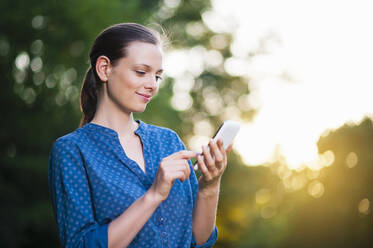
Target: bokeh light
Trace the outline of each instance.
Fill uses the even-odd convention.
[[[346,164],[348,168],[352,168],[356,166],[358,162],[358,157],[356,153],[355,152],[352,152],[348,153],[348,154],[346,158]]]
[[[320,181],[314,180],[316,181],[313,181],[309,184],[307,189],[309,194],[310,195],[315,198],[320,198],[324,193],[324,185]]]
[[[358,209],[360,213],[366,215],[370,213],[370,201],[366,198],[363,199],[359,202]]]

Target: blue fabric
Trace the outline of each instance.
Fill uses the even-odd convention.
[[[89,123],[71,133],[57,139],[53,145],[50,155],[48,177],[54,213],[58,226],[61,243],[63,247],[108,247],[108,236],[107,232],[110,221],[117,217],[150,188],[155,178],[158,167],[162,159],[177,151],[186,149],[184,144],[175,132],[169,129],[147,124],[138,120],[139,126],[135,133],[139,136],[142,141],[146,168],[145,174],[136,162],[127,157],[119,141],[117,133],[113,130],[93,123]],[[197,246],[192,233],[192,215],[198,189],[198,183],[190,162],[191,174],[189,179],[184,182],[176,180],[167,199],[162,202],[128,247],[196,247],[201,248],[212,247],[217,239],[217,231],[216,227],[207,242]]]

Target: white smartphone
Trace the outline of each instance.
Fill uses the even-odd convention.
[[[224,149],[227,149],[229,145],[233,143],[233,141],[239,130],[241,126],[239,122],[234,121],[230,120],[225,120],[227,121],[224,121],[215,134],[212,139],[216,142],[219,138],[223,141],[223,145]],[[194,165],[194,170],[198,170],[198,164],[196,161]]]

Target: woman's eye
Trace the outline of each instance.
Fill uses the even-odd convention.
[[[139,75],[145,75],[145,72],[144,71],[140,71],[136,70],[136,73]]]
[[[156,76],[156,81],[158,81],[162,80],[162,77],[160,76]]]

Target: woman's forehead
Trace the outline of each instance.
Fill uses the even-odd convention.
[[[126,55],[124,58],[128,63],[150,67],[154,69],[158,70],[162,69],[162,62],[163,54],[161,49],[160,46],[149,43],[141,42],[131,42],[128,47],[127,45],[126,51]]]

